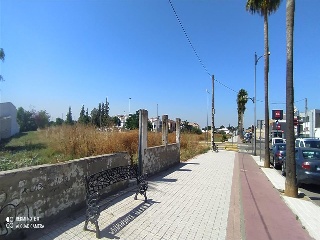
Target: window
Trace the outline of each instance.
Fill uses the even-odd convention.
[[[305,143],[306,147],[316,148],[320,148],[320,141],[306,141]]]

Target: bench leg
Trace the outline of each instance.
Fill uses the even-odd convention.
[[[147,196],[145,191],[144,193],[145,203],[147,203]]]
[[[96,238],[100,239],[100,231],[98,223],[99,222],[95,222],[96,232]]]
[[[137,200],[137,196],[139,192],[138,190],[135,195],[134,200]]]
[[[88,223],[88,219],[87,221],[86,219],[84,227],[84,231],[88,230],[87,227]]]

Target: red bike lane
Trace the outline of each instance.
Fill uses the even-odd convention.
[[[290,239],[312,239],[296,217],[288,206],[284,202],[279,191],[275,189],[271,183],[253,159],[251,155],[244,153],[237,153],[235,159],[234,172],[229,213],[227,235],[227,239],[237,239],[258,240],[273,239],[277,240]]]

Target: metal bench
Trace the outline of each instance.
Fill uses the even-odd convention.
[[[100,209],[99,203],[102,198],[102,193],[105,188],[118,182],[130,179],[136,178],[137,184],[137,190],[134,198],[136,201],[138,193],[144,196],[146,203],[147,199],[146,192],[148,188],[148,183],[146,180],[146,175],[139,175],[138,166],[136,165],[129,165],[127,166],[121,166],[105,170],[85,177],[86,199],[86,203],[87,207],[86,212],[86,218],[85,223],[84,230],[88,230],[87,227],[88,223],[90,222],[95,225],[96,231],[96,237],[100,239],[100,231],[98,223],[98,219],[100,215],[101,210]]]

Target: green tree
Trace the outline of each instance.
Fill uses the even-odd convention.
[[[264,77],[265,99],[265,142],[268,143],[269,141],[269,112],[268,89],[268,83],[269,61],[269,49],[268,26],[268,16],[277,11],[280,5],[281,0],[247,0],[246,6],[246,10],[253,14],[257,13],[264,18],[264,61],[265,59],[264,66]],[[270,167],[270,159],[269,144],[265,144],[265,156],[264,167]]]
[[[96,126],[99,127],[100,125],[100,118],[98,109],[94,108],[91,112],[91,123]]]
[[[37,125],[35,121],[35,112],[34,110],[30,111],[26,111],[21,107],[19,107],[17,111],[17,121],[20,127],[20,132],[34,131],[37,130]]]
[[[112,117],[112,122],[114,126],[120,126],[121,125],[121,121],[117,116],[113,116],[115,117]]]
[[[188,124],[190,123],[186,120],[182,121],[181,122],[181,132],[190,132],[191,130],[191,125]]]
[[[55,125],[57,126],[61,126],[64,122],[64,120],[60,118],[56,118]]]
[[[286,173],[285,190],[285,194],[290,197],[298,197],[298,188],[296,184],[296,164],[295,160],[294,129],[294,98],[293,75],[293,42],[294,22],[295,0],[287,0],[286,9],[286,43],[287,49],[286,72],[286,123],[287,130],[286,153]]]
[[[49,125],[50,116],[45,110],[41,110],[41,111],[35,113],[34,118],[36,124],[38,128],[43,129]]]
[[[3,48],[0,48],[0,59],[3,63],[5,59],[5,54]],[[2,76],[1,74],[0,76],[0,81],[4,81],[3,77]]]
[[[69,125],[73,125],[74,123],[72,116],[72,113],[71,108],[70,106],[68,112],[66,116],[66,120],[65,123]]]
[[[201,135],[202,133],[201,129],[197,127],[191,126],[191,133]]]
[[[135,111],[137,112],[134,114],[132,114],[126,119],[125,126],[126,129],[131,129],[129,130],[138,129],[139,127],[139,111]]]
[[[88,112],[88,108],[86,109],[85,120],[86,125],[87,124],[91,122],[91,120]]]
[[[240,138],[242,139],[244,138],[243,133],[243,122],[244,118],[243,118],[245,110],[246,110],[246,106],[245,106],[248,100],[248,94],[246,90],[242,89],[240,89],[237,96],[237,103],[238,109],[237,107],[238,115],[238,125],[240,129],[239,134],[240,132]]]
[[[78,117],[78,122],[82,124],[86,124],[90,123],[90,118],[88,114],[88,108],[85,112],[84,108],[84,104],[81,109],[79,119]]]

